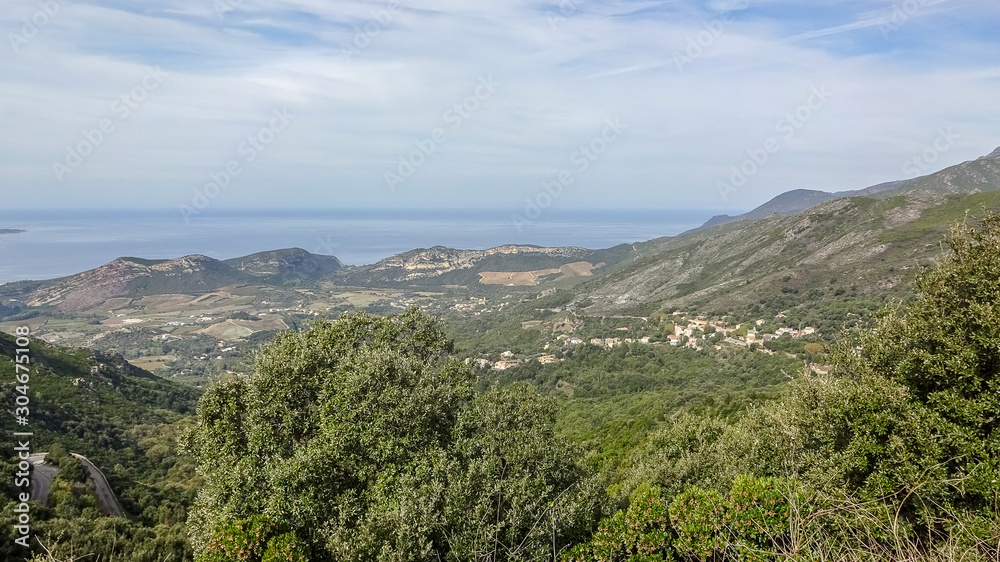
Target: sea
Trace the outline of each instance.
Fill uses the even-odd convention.
[[[153,210],[24,210],[0,210],[0,229],[20,229],[26,232],[0,235],[0,283],[22,280],[42,280],[76,274],[125,256],[152,259],[170,259],[198,253],[222,260],[268,250],[298,247],[317,254],[334,255],[348,265],[370,264],[399,252],[439,245],[463,249],[484,249],[506,244],[530,244],[547,247],[572,246],[597,249],[675,235],[701,225],[718,211],[704,210],[548,210],[529,222],[514,219],[509,213],[477,209],[283,209],[217,209],[184,219],[177,211]]]

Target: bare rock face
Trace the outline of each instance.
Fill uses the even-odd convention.
[[[58,305],[61,309],[81,309],[96,305],[105,300],[126,294],[128,287],[133,280],[150,275],[150,267],[131,261],[126,258],[119,258],[101,267],[73,276],[65,278],[56,283],[48,284],[44,288],[34,292],[25,300],[28,306]]]
[[[396,272],[399,279],[406,281],[434,277],[452,271],[471,268],[483,260],[496,255],[513,254],[546,256],[564,258],[574,258],[586,254],[588,250],[572,247],[548,248],[526,245],[505,245],[485,250],[461,250],[437,246],[427,249],[419,249],[395,255],[378,262],[371,267],[372,272]]]

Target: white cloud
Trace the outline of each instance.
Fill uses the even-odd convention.
[[[599,133],[605,118],[620,117],[630,130],[580,180],[559,204],[602,207],[610,187],[647,206],[721,206],[714,185],[744,154],[774,132],[776,120],[806,101],[811,86],[826,84],[837,94],[740,193],[735,203],[749,206],[791,188],[850,189],[900,177],[899,162],[941,124],[962,125],[962,144],[946,156],[958,159],[992,151],[997,122],[993,109],[1000,90],[995,63],[978,63],[967,52],[995,61],[997,48],[974,36],[962,38],[949,25],[1000,13],[954,9],[939,18],[921,18],[921,33],[940,25],[934,64],[917,65],[901,55],[915,36],[902,30],[896,43],[881,38],[866,45],[847,31],[871,28],[881,12],[840,10],[835,16],[775,15],[783,2],[570,2],[569,7],[523,0],[482,4],[448,0],[382,1],[246,0],[220,18],[210,2],[173,0],[149,4],[130,12],[111,4],[69,4],[15,55],[0,57],[0,127],[18,134],[0,137],[0,190],[29,187],[23,205],[177,205],[237,153],[238,144],[265,124],[273,109],[286,107],[298,117],[220,199],[220,205],[516,205],[548,176],[568,166],[571,153]],[[140,82],[148,66],[160,66],[169,76],[63,183],[56,180],[50,167],[84,132],[112,114],[109,104]],[[387,191],[383,176],[418,141],[439,127],[448,129],[448,138],[397,194]],[[471,94],[481,77],[493,75],[498,90],[453,131],[443,114]],[[705,43],[682,73],[673,60],[694,42]],[[29,7],[8,12],[0,23],[14,33]],[[718,14],[710,10],[739,10],[707,43]],[[787,33],[794,16],[799,29],[815,30]],[[553,9],[566,19],[552,24]],[[357,47],[346,58],[344,44]]]

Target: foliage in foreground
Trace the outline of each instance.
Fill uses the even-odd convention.
[[[189,521],[197,554],[203,561],[394,560],[569,560],[575,562],[647,562],[673,560],[867,560],[1000,560],[1000,450],[1000,218],[990,213],[976,230],[963,225],[952,230],[950,256],[920,277],[912,304],[889,308],[871,332],[854,334],[837,351],[836,369],[829,375],[802,374],[781,400],[748,410],[734,421],[680,414],[649,438],[627,478],[609,490],[623,508],[596,524],[601,497],[574,451],[553,435],[554,406],[520,384],[476,394],[473,374],[448,357],[449,345],[433,321],[415,311],[389,318],[354,315],[280,338],[260,355],[255,376],[218,385],[200,403],[198,425],[187,441],[207,482]],[[119,521],[105,517],[92,527],[95,539],[117,537]]]
[[[259,354],[254,376],[222,383],[209,390],[200,402],[197,429],[187,438],[206,483],[189,518],[192,543],[202,558],[213,549],[212,537],[235,521],[262,515],[297,534],[316,560],[408,560],[451,559],[534,560],[557,553],[589,532],[600,502],[592,477],[576,460],[578,454],[554,436],[555,406],[521,385],[476,394],[472,370],[447,356],[451,346],[431,318],[414,309],[400,315],[381,318],[363,314],[346,315],[332,323],[318,321],[309,332],[284,334]]]
[[[977,229],[963,224],[952,229],[949,255],[917,279],[917,298],[908,307],[889,307],[871,331],[846,338],[836,355],[836,369],[829,375],[804,375],[793,383],[785,399],[747,411],[736,423],[680,415],[651,437],[619,495],[645,482],[659,486],[671,503],[677,554],[690,559],[747,559],[739,547],[756,544],[757,556],[817,559],[945,559],[994,560],[1000,557],[1000,368],[1000,217],[988,212]],[[749,541],[733,533],[741,528],[721,499],[739,475],[786,478],[797,484],[783,493],[793,506],[782,526],[788,537],[766,546],[759,536]],[[678,509],[683,507],[698,516],[686,520]]]
[[[669,504],[661,498],[658,488],[642,487],[633,494],[629,507],[602,521],[597,532],[589,542],[576,546],[563,558],[567,562],[648,562],[681,559],[705,559],[724,554],[737,559],[748,561],[764,560],[789,544],[792,499],[801,499],[790,493],[791,483],[777,479],[740,476],[734,483],[728,495],[694,486],[673,498]]]

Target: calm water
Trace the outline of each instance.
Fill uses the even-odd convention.
[[[225,259],[267,250],[300,247],[314,253],[334,255],[350,265],[369,264],[399,252],[438,245],[467,249],[482,249],[508,243],[534,244],[541,246],[577,246],[594,249],[677,234],[701,224],[712,215],[711,211],[605,211],[550,212],[518,230],[507,213],[462,210],[410,211],[221,211],[200,215],[187,223],[175,213],[147,211],[107,212],[3,212],[0,216],[0,228],[25,229],[25,233],[0,235],[0,282],[65,276],[97,267],[118,257],[174,258],[195,253]]]

